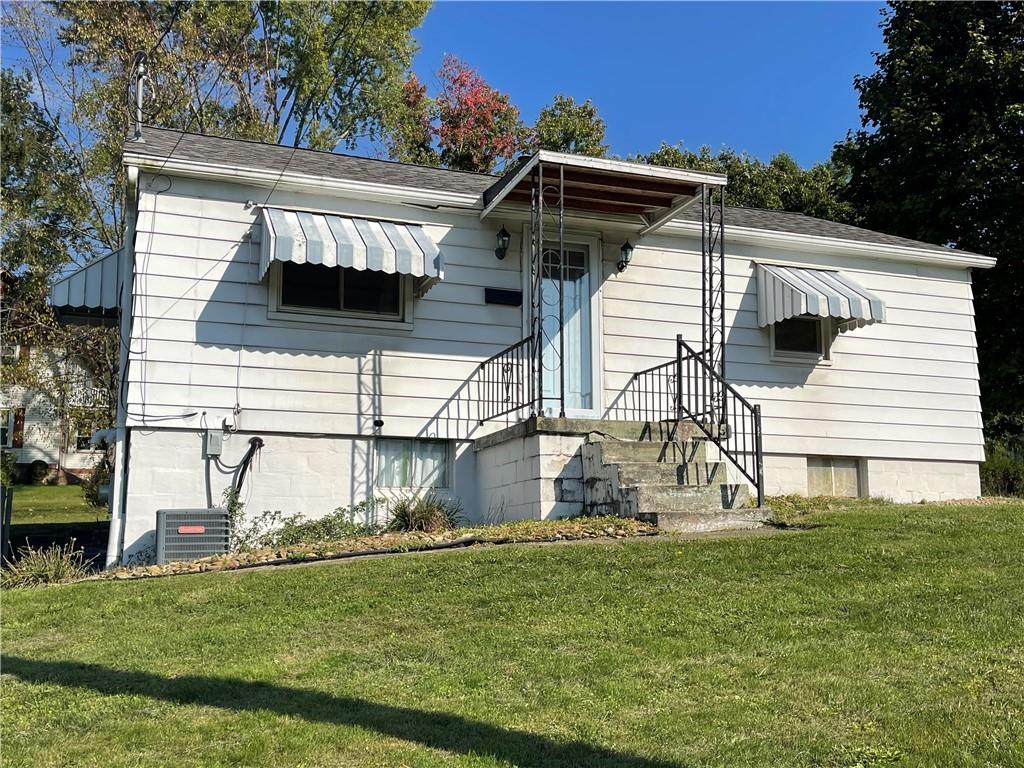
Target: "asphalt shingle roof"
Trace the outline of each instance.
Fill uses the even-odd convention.
[[[125,151],[163,159],[173,155],[175,159],[183,159],[244,167],[281,173],[286,167],[288,172],[357,181],[471,194],[480,194],[497,180],[493,175],[448,170],[320,151],[228,138],[196,134],[146,126],[143,130],[144,143],[125,141]]]
[[[287,168],[288,172],[371,183],[480,195],[501,177],[493,175],[450,170],[328,152],[183,132],[147,126],[143,130],[144,143],[125,141],[125,151],[162,159],[171,157],[278,172]],[[875,244],[968,254],[939,246],[792,212],[738,207],[726,207],[726,225]],[[699,220],[700,211],[691,209],[680,217],[685,220]]]

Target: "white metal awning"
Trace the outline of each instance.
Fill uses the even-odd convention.
[[[885,301],[841,273],[833,270],[765,264],[756,264],[758,303],[758,323],[762,327],[790,318],[806,315],[837,318],[840,322],[838,330],[845,331],[885,320],[886,310]]]
[[[119,297],[123,271],[122,248],[95,259],[55,282],[50,291],[50,304],[56,310],[64,314],[107,315],[115,313],[119,306]]]
[[[439,249],[420,226],[334,215],[265,207],[262,214],[263,234],[261,245],[260,278],[264,278],[273,261],[300,263],[411,275],[416,279],[418,294],[422,295],[435,283],[443,278],[443,260]]]

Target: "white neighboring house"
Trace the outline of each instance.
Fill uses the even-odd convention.
[[[248,509],[321,514],[372,495],[434,491],[459,498],[472,519],[544,518],[590,510],[637,514],[676,527],[719,527],[756,521],[742,500],[780,493],[886,496],[900,501],[977,497],[983,446],[970,270],[992,267],[993,259],[794,214],[723,206],[724,176],[543,152],[521,159],[500,178],[146,127],[142,141],[126,143],[123,160],[132,190],[127,253],[92,263],[54,286],[51,302],[62,312],[119,312],[123,345],[109,564],[151,546],[157,509],[216,506],[254,437],[264,444],[241,492]]]
[[[101,457],[102,450],[90,442],[94,430],[105,425],[105,411],[97,405],[95,419],[71,419],[43,390],[5,383],[0,388],[0,449],[13,454],[20,474],[27,479],[34,463],[43,462],[52,473],[62,470],[73,479],[82,480],[90,474]],[[86,395],[93,389],[91,373],[78,361],[61,362],[58,357],[43,350],[22,345],[14,345],[4,350],[4,354],[22,360],[27,356],[42,357],[42,361],[33,359],[32,365],[41,365],[54,376],[67,376],[84,383],[79,394]],[[76,404],[83,411],[100,400],[86,397]]]

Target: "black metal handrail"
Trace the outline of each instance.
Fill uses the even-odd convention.
[[[533,374],[533,338],[527,337],[487,359],[478,367],[476,375],[477,397],[479,408],[479,423],[527,409],[533,409],[538,398],[537,391],[538,385]]]
[[[676,336],[676,359],[634,373],[631,381],[633,402],[627,411],[638,421],[677,421],[684,417],[694,422],[703,433],[757,489],[758,506],[763,506],[764,499],[762,433],[760,405],[752,405],[705,361],[706,351],[699,352],[686,343],[682,336]]]

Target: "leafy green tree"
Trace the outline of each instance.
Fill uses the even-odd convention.
[[[606,126],[605,122],[600,116],[596,107],[590,99],[578,104],[570,96],[556,95],[552,104],[543,108],[531,133],[529,144],[532,149],[543,149],[596,157],[604,157],[608,151],[608,146],[604,143]]]
[[[39,105],[58,132],[59,142],[75,159],[84,198],[89,204],[91,245],[96,252],[119,248],[123,232],[124,180],[119,161],[120,146],[134,118],[127,94],[135,52],[148,52],[149,98],[145,106],[145,121],[161,126],[325,149],[377,138],[400,112],[403,82],[416,47],[411,31],[421,23],[429,6],[426,2],[286,2],[203,0],[139,0],[117,4],[64,0],[55,3],[17,4],[6,13],[10,31],[25,50],[25,63],[35,74]]]
[[[789,211],[842,222],[855,222],[856,218],[853,206],[841,198],[847,171],[837,162],[819,163],[808,169],[801,168],[792,157],[784,153],[776,154],[767,164],[746,154],[726,148],[714,154],[706,145],[694,153],[678,145],[663,144],[658,150],[630,158],[635,161],[661,166],[683,168],[728,174],[727,202],[731,205]]]
[[[876,55],[877,71],[854,81],[860,95],[863,128],[836,147],[835,157],[851,169],[846,198],[855,205],[869,227],[941,245],[949,245],[999,258],[995,269],[975,272],[975,304],[983,403],[990,432],[1024,431],[1024,357],[1022,353],[1024,293],[1024,4],[1009,2],[981,3],[892,3],[883,22],[886,50]]]
[[[427,95],[426,88],[413,73],[403,86],[402,105],[389,133],[385,136],[385,145],[390,159],[401,162],[432,166],[440,166],[440,156],[435,146],[437,107],[436,102]]]
[[[2,181],[0,196],[0,242],[3,289],[0,293],[0,314],[3,326],[3,352],[0,374],[7,396],[18,399],[18,387],[28,391],[36,408],[48,410],[61,432],[58,461],[60,467],[66,440],[76,422],[112,423],[117,361],[117,335],[109,329],[97,327],[70,327],[58,325],[46,301],[51,278],[71,263],[82,239],[81,223],[85,210],[72,157],[60,144],[56,129],[31,99],[32,79],[6,69],[0,75],[0,104],[4,118],[0,130]]]

